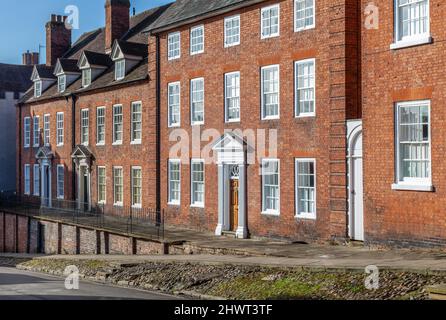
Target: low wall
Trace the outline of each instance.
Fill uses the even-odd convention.
[[[5,253],[34,253],[72,255],[81,254],[85,255],[102,254],[131,255],[135,254],[144,255],[159,255],[168,254],[169,246],[164,242],[128,235],[63,222],[25,216],[19,214],[7,212],[0,212],[0,252]]]

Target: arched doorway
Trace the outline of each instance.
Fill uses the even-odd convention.
[[[359,121],[351,130],[349,136],[349,212],[349,235],[351,239],[359,241],[364,241],[364,219],[363,196],[363,154],[362,147],[363,149],[362,136],[362,125]]]

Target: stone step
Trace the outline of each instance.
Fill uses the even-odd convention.
[[[426,289],[429,294],[430,299],[435,300],[446,300],[446,284],[437,284],[439,285],[435,285],[427,287]]]
[[[222,235],[228,238],[234,238],[235,240],[236,236],[236,232],[230,231],[224,231],[223,230]]]

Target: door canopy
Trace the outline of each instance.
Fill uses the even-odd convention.
[[[246,142],[239,136],[233,133],[226,133],[215,143],[212,149],[213,151],[218,153],[218,163],[239,164],[244,164],[245,160]]]
[[[50,148],[45,146],[46,147],[43,147],[39,148],[35,156],[37,160],[49,160],[53,159],[54,155]]]

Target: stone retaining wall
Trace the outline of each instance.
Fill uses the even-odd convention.
[[[140,238],[93,228],[56,221],[24,216],[17,214],[4,212],[0,212],[0,252],[5,253],[28,253],[33,254],[37,253],[70,255],[81,254],[117,254],[130,255],[134,254],[147,255],[151,255],[156,254],[160,255],[167,254],[169,250],[168,245],[162,242],[154,240]]]

